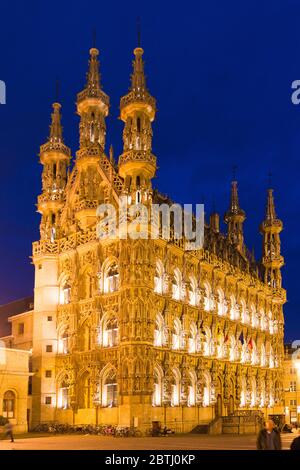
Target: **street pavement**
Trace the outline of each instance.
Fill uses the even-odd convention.
[[[163,437],[117,438],[101,436],[85,435],[61,435],[42,437],[16,438],[14,444],[7,440],[0,440],[0,450],[105,450],[254,450],[256,447],[256,436],[252,435],[221,435],[215,436],[188,434]],[[292,434],[282,434],[282,439],[283,449],[289,449],[292,441],[296,436]]]

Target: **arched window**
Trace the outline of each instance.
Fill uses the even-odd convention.
[[[106,293],[111,293],[117,291],[119,287],[119,271],[118,266],[116,262],[113,262],[104,268],[103,273],[103,292]]]
[[[118,390],[116,372],[114,369],[110,369],[110,370],[104,377],[102,392],[102,405],[108,407],[113,407],[117,406]]]
[[[3,400],[3,409],[2,416],[5,418],[15,418],[15,411],[16,399],[15,394],[13,391],[9,390],[4,393]]]
[[[255,306],[252,304],[250,308],[251,314],[251,325],[253,328],[257,328],[259,325],[259,320]]]
[[[161,261],[157,261],[156,264],[156,268],[154,280],[154,292],[159,294],[163,294],[164,288],[164,270],[163,265]]]
[[[163,317],[159,314],[157,314],[156,319],[154,333],[154,346],[158,347],[162,347],[165,343],[165,327]]]
[[[207,281],[204,286],[204,293],[205,291],[204,298],[204,309],[205,311],[209,311],[213,309],[214,307],[212,292],[210,284]]]
[[[272,311],[269,311],[268,318],[269,326],[269,330],[270,334],[274,334],[274,324]]]
[[[172,283],[172,298],[175,300],[181,300],[182,288],[182,277],[180,271],[177,269],[175,269],[173,278]]]
[[[205,371],[204,374],[204,380],[203,399],[203,406],[206,407],[210,405],[211,401],[211,377],[209,372]]]
[[[233,294],[230,298],[230,304],[231,302],[230,309],[230,319],[233,320],[238,320],[239,318],[239,311],[238,306],[236,302],[235,296]]]
[[[179,319],[175,319],[174,322],[173,326],[172,343],[172,349],[177,350],[181,349],[182,344],[181,343],[182,331],[181,327],[181,323]]]
[[[220,287],[217,291],[218,299],[218,315],[222,316],[227,314],[227,308],[225,296],[223,291]]]
[[[61,354],[68,354],[69,352],[69,337],[68,330],[64,330],[59,334],[58,343],[58,353]]]
[[[60,286],[59,299],[59,301],[61,305],[68,304],[71,302],[71,288],[69,283],[67,281]]]
[[[103,347],[113,347],[117,345],[118,343],[118,325],[117,318],[113,317],[108,319],[108,320],[103,322]]]
[[[179,406],[180,402],[180,382],[181,378],[180,373],[176,368],[172,370],[171,387],[171,406]]]
[[[188,341],[188,351],[189,353],[193,353],[197,352],[197,345],[198,347],[197,340],[197,328],[194,322],[190,325],[190,329]]]
[[[211,331],[208,327],[204,327],[203,329],[204,337],[204,350],[203,352],[204,356],[211,356],[214,352],[214,347],[212,335]]]
[[[266,331],[268,326],[267,318],[265,314],[264,310],[261,310],[260,315],[260,326],[262,331]]]
[[[250,321],[249,314],[246,304],[245,300],[243,298],[241,301],[241,322],[245,324],[249,324]]]
[[[266,365],[266,352],[264,344],[261,344],[261,348],[260,361],[260,365],[263,367],[267,366]]]
[[[58,408],[67,409],[69,408],[70,404],[70,396],[69,392],[70,388],[66,380],[62,380],[61,384],[58,391]]]
[[[198,304],[198,300],[199,302],[198,295],[197,282],[195,278],[193,277],[190,278],[189,287],[189,292],[188,290],[189,296],[189,304],[193,306],[199,305]]]
[[[196,402],[196,389],[197,379],[196,375],[194,371],[193,371],[189,373],[188,396],[187,403],[188,406],[195,406]]]
[[[153,392],[152,401],[153,406],[161,406],[162,402],[162,396],[163,376],[162,372],[159,367],[155,367],[154,370],[154,388]]]

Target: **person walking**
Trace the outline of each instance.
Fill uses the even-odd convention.
[[[5,433],[5,438],[8,438],[8,436],[11,440],[11,442],[14,442],[13,430],[13,426],[11,422],[9,421],[8,420],[4,427]]]
[[[258,435],[257,440],[257,449],[260,450],[281,450],[282,445],[281,444],[281,440],[280,433],[275,426],[274,422],[271,420],[266,420],[264,429],[261,429]]]
[[[300,448],[300,430],[298,427],[297,430],[298,437],[295,438],[292,442],[290,448],[292,450],[298,450],[299,452]]]

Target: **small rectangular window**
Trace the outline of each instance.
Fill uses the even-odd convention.
[[[45,373],[45,377],[47,378],[51,378],[52,376],[52,371],[50,370],[46,370]]]
[[[46,352],[50,352],[49,353],[53,351],[53,349],[52,345],[46,345]]]
[[[24,331],[25,327],[24,328],[24,323],[18,323],[18,335],[20,336],[24,335]]]
[[[47,319],[47,321],[52,321],[53,317],[52,316],[48,316]]]
[[[45,404],[47,405],[51,405],[52,401],[52,397],[48,396],[46,396],[45,399]]]

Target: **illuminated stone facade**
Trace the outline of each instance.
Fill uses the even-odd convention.
[[[29,371],[29,361],[30,353],[29,351],[7,348],[5,347],[5,343],[1,339],[0,344],[0,415],[9,420],[14,425],[14,432],[19,433],[27,432],[28,426],[28,411],[31,407],[31,401],[28,395],[28,383],[30,374]]]
[[[292,344],[285,345],[284,358],[284,405],[285,421],[290,424],[295,423],[300,424],[300,356],[299,351],[296,347],[292,348]]]
[[[236,181],[232,183],[230,204],[224,218],[228,226],[227,234],[220,233],[218,214],[214,213],[205,227],[204,248],[196,251],[185,250],[185,240],[167,240],[98,239],[96,234],[97,208],[100,203],[111,203],[118,212],[120,195],[126,197],[129,205],[135,200],[149,206],[153,202],[170,204],[169,200],[151,187],[157,168],[156,158],[152,153],[152,124],[156,111],[156,102],[146,87],[142,48],[134,49],[133,71],[130,92],[120,100],[120,118],[124,122],[123,151],[116,165],[111,147],[108,157],[105,153],[106,119],[109,109],[109,98],[101,88],[97,48],[91,49],[86,86],[77,96],[77,110],[79,117],[80,146],[70,171],[71,153],[63,141],[59,103],[54,103],[49,140],[41,146],[40,159],[42,166],[42,193],[38,199],[38,210],[41,215],[40,240],[33,244],[33,261],[35,268],[35,291],[32,333],[33,361],[33,424],[46,421],[77,423],[101,423],[137,426],[143,429],[149,428],[155,419],[175,429],[188,431],[198,424],[210,422],[217,416],[229,414],[238,409],[261,409],[265,414],[282,412],[283,306],[285,299],[280,270],[283,264],[279,235],[283,225],[275,213],[272,190],[268,191],[266,216],[260,227],[263,239],[263,254],[261,263],[256,262],[245,246],[243,235],[244,212],[239,205]]]

